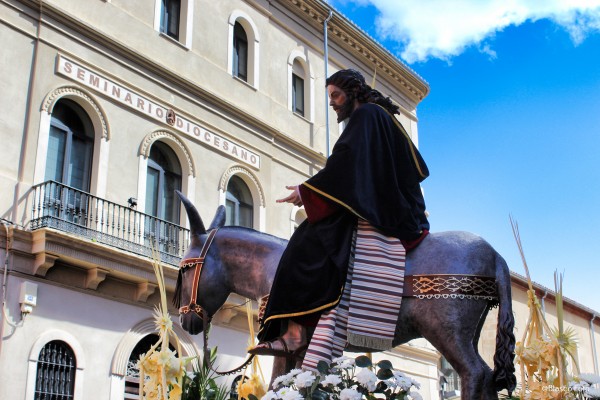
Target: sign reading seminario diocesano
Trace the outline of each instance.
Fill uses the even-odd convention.
[[[59,54],[56,66],[56,72],[78,83],[112,99],[155,120],[165,123],[170,109],[147,98],[122,85],[118,84],[83,66]],[[235,143],[207,130],[196,123],[179,115],[175,115],[175,119],[169,122],[174,129],[240,161],[256,168],[260,168],[260,156]]]

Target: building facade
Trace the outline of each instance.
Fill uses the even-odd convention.
[[[3,270],[0,358],[0,398],[36,399],[59,390],[68,399],[135,399],[136,379],[132,361],[156,339],[152,314],[159,295],[152,266],[151,245],[155,244],[164,264],[169,297],[174,289],[178,265],[188,241],[187,218],[173,192],[180,189],[208,221],[220,204],[227,207],[227,224],[246,226],[287,239],[305,215],[302,209],[274,203],[287,192],[284,186],[304,181],[322,167],[342,128],[326,105],[325,76],[351,66],[374,80],[375,87],[401,105],[399,120],[418,143],[416,108],[429,92],[428,83],[322,0],[0,0],[0,35],[3,44],[0,85],[0,139],[4,146],[0,163],[0,251]],[[437,399],[459,387],[442,386],[443,359],[426,341],[416,341],[375,357],[387,358],[419,381],[424,399]],[[232,294],[226,308],[216,315],[210,341],[219,348],[219,365],[225,369],[239,364],[244,358],[249,333],[242,298]],[[174,323],[186,356],[201,354],[201,337],[190,336]],[[586,317],[596,341],[599,321],[586,310],[575,306],[584,333]],[[595,350],[580,355],[588,371],[597,367]],[[263,359],[263,369],[268,372],[270,359]],[[483,353],[490,345],[483,336]],[[514,306],[520,316],[524,309]]]

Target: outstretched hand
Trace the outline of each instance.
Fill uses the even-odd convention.
[[[285,202],[294,204],[294,205],[299,207],[303,205],[303,204],[299,190],[299,188],[296,184],[296,186],[286,186],[286,189],[292,190],[293,192],[285,198],[279,199],[276,200],[277,203],[285,203]]]

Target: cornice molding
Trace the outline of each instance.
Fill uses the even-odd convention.
[[[430,89],[428,84],[412,70],[346,18],[333,10],[334,16],[328,23],[328,31],[332,36],[328,39],[335,42],[361,58],[366,63],[376,67],[378,73],[384,73],[392,83],[418,103],[429,94]],[[278,0],[298,15],[316,27],[322,28],[325,20],[329,15],[330,7],[321,0]]]

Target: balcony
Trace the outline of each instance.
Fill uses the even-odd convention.
[[[32,231],[46,227],[69,233],[86,239],[147,257],[152,257],[152,246],[158,251],[162,262],[177,266],[185,251],[189,240],[189,230],[173,223],[136,211],[131,208],[114,203],[54,181],[48,181],[32,187],[30,201],[32,205],[32,216],[30,226]]]

